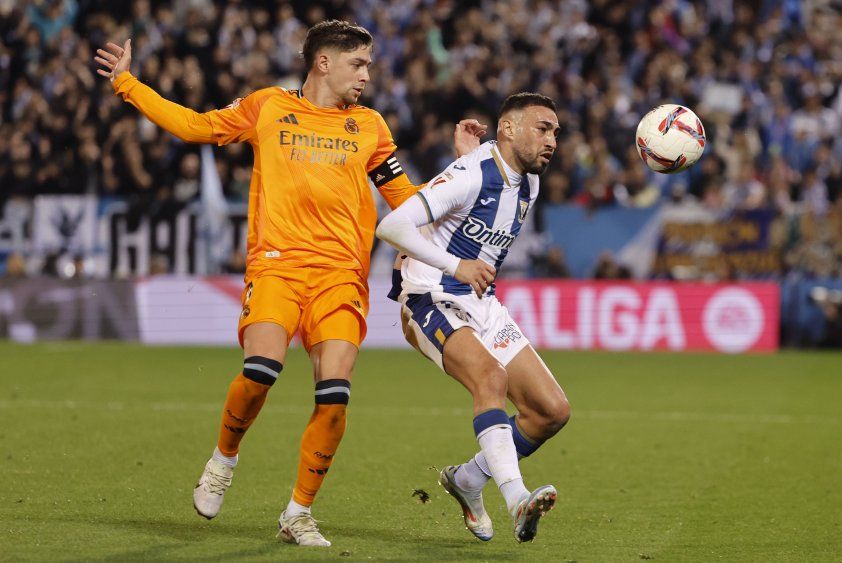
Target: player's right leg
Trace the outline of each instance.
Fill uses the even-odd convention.
[[[449,300],[445,303],[438,303],[430,293],[410,295],[402,300],[401,318],[404,335],[410,344],[444,371],[442,356],[445,342],[459,329],[474,326],[472,315]],[[474,486],[464,482],[465,471],[461,470],[454,466],[447,466],[440,472],[439,483],[460,504],[466,528],[479,539],[487,541],[493,537],[492,523],[484,507],[482,492],[482,486]]]
[[[225,493],[230,486],[237,462],[240,443],[262,408],[269,390],[276,380],[283,367],[290,334],[294,333],[300,314],[294,293],[286,282],[279,277],[267,276],[256,280],[246,288],[243,297],[243,312],[240,319],[239,333],[244,352],[243,369],[230,384],[223,409],[217,445],[193,492],[194,507],[199,515],[209,519],[217,515],[222,505]]]
[[[263,322],[250,325],[244,330],[244,360],[243,369],[230,384],[223,409],[217,446],[208,462],[194,490],[194,506],[198,514],[209,519],[217,515],[222,505],[225,493],[230,486],[237,462],[240,442],[261,410],[267,395],[282,369],[287,347],[288,337],[285,328],[273,323]]]

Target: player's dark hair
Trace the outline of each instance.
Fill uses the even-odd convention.
[[[335,48],[342,52],[354,51],[360,47],[373,44],[373,38],[369,31],[362,27],[348,22],[334,19],[324,21],[314,25],[308,30],[301,53],[304,59],[307,71],[311,69],[314,63],[316,54],[319,50],[326,48]]]
[[[524,109],[533,106],[540,106],[548,108],[555,112],[557,111],[554,101],[550,98],[541,94],[528,92],[523,92],[511,95],[504,100],[500,108],[498,119],[510,111]]]

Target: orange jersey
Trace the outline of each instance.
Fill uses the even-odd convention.
[[[253,145],[254,165],[250,186],[247,279],[277,268],[308,266],[337,268],[358,272],[361,277],[367,276],[376,221],[376,210],[368,183],[370,177],[391,207],[395,208],[420,188],[410,182],[393,155],[396,148],[387,125],[379,113],[371,109],[355,105],[344,108],[324,108],[313,105],[297,91],[288,91],[278,87],[259,90],[221,110],[198,113],[164,99],[126,71],[114,80],[114,90],[155,123],[187,142],[226,144],[245,141]]]

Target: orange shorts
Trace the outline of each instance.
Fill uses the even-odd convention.
[[[366,317],[369,307],[367,283],[353,271],[301,267],[261,274],[247,281],[242,297],[243,308],[239,319],[238,334],[241,348],[245,327],[258,322],[270,322],[283,326],[290,338],[299,330],[303,345],[308,352],[317,343],[331,339],[348,341],[359,347],[366,334]]]

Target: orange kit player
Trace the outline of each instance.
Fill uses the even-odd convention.
[[[298,473],[291,500],[279,518],[279,539],[300,545],[328,546],[309,510],[329,468],[345,430],[352,372],[365,331],[368,302],[367,276],[376,221],[375,207],[368,184],[369,177],[393,209],[421,188],[411,183],[394,155],[396,148],[386,124],[378,112],[355,104],[368,82],[373,40],[367,29],[332,19],[309,29],[302,51],[309,72],[301,90],[261,89],[225,108],[201,114],[166,100],[130,74],[131,46],[129,39],[122,47],[110,42],[94,59],[106,68],[97,71],[112,80],[115,91],[152,121],[186,142],[226,144],[246,141],[253,146],[254,162],[249,201],[248,257],[238,334],[245,358],[242,372],[231,383],[224,405],[218,443],[194,491],[194,506],[199,514],[209,519],[217,516],[237,462],[240,442],[260,411],[269,390],[282,370],[290,339],[298,330],[314,367],[315,407],[302,438]],[[478,145],[485,128],[471,119],[459,123],[454,134],[458,153],[467,153]]]

